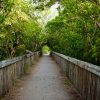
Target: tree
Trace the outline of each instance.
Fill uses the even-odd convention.
[[[43,39],[39,38],[41,37],[41,28],[39,24],[38,23],[36,16],[34,14],[34,7],[33,3],[29,1],[19,0],[6,0],[2,1],[0,17],[0,29],[1,27],[0,34],[0,59],[12,58],[12,57],[24,54],[26,49],[28,49],[34,51],[39,50]]]
[[[55,18],[55,19],[49,22],[48,23],[46,26],[46,30],[49,35],[48,39],[49,39],[50,46],[53,50],[70,56],[87,61],[92,63],[97,64],[100,62],[99,55],[98,55],[100,52],[98,51],[100,46],[97,41],[99,41],[100,37],[100,28],[98,24],[96,23],[99,23],[99,18],[100,8],[98,4],[93,2],[87,1],[69,0],[64,0],[60,2],[62,6],[65,9],[59,11],[59,16]]]

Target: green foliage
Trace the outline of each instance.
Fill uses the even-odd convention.
[[[42,36],[41,29],[42,29],[39,24],[36,17],[35,18],[34,12],[34,8],[33,3],[29,1],[19,0],[3,0],[2,2],[0,1],[2,4],[2,5],[0,4],[0,36],[0,60],[1,60],[24,54],[27,49],[32,51],[36,51],[39,50],[42,44],[45,39],[40,38],[45,36],[43,34]]]
[[[42,49],[42,53],[45,54],[51,53],[50,52],[50,48],[46,45],[44,45]]]
[[[60,0],[32,0],[35,2],[33,3],[38,3],[38,6],[35,7],[35,9],[42,10],[46,9],[44,8],[49,8],[50,7],[54,4],[56,4],[54,3]]]
[[[47,9],[51,6],[57,1],[59,1],[60,0],[38,0],[37,6],[32,3],[32,0],[1,0],[0,3],[0,60],[1,60],[5,59],[24,54],[27,49],[33,51],[42,50],[42,46],[46,44],[53,50],[64,54],[67,55],[80,59],[96,64],[100,65],[100,14],[100,8],[99,4],[100,4],[99,0],[71,0],[64,0],[60,1],[61,6],[62,6],[63,10],[59,8],[59,16],[58,16],[54,19],[53,20],[48,22],[44,31],[44,24],[42,28],[40,24],[39,26],[38,19],[34,14],[35,10],[38,10],[39,13],[42,9],[42,12],[46,7]],[[34,0],[34,2],[37,1],[37,0]]]
[[[21,44],[23,45],[19,45],[16,49],[16,54],[17,56],[22,55],[26,53],[26,48],[25,44]]]
[[[47,24],[46,27],[46,32],[49,34],[48,39],[50,47],[55,51],[77,58],[83,60],[96,64],[100,65],[100,45],[100,17],[99,19],[100,13],[100,6],[97,4],[93,2],[82,0],[84,1],[72,0],[64,0],[60,2],[64,10],[60,10],[59,12],[59,16],[54,19]]]

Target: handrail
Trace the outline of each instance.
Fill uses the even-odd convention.
[[[12,86],[15,80],[20,78],[23,74],[28,73],[26,72],[31,66],[32,68],[32,66],[38,59],[40,55],[40,54],[39,52],[35,52],[33,53],[26,54],[22,56],[21,56],[6,60],[1,61],[0,64],[0,97],[7,93],[8,91]]]
[[[76,65],[78,65],[78,66],[87,70],[99,76],[100,76],[100,66],[95,65],[87,62],[76,59],[68,56],[66,56],[62,54],[56,52],[52,52],[59,56],[71,62]]]
[[[36,52],[35,52],[27,54],[21,56],[15,57],[14,58],[1,61],[0,62],[0,69],[5,67],[16,62],[20,61],[26,57],[28,58],[29,57],[35,54],[35,53],[39,53],[39,51],[38,51]]]
[[[83,100],[100,100],[100,66],[98,66],[91,64],[87,62],[82,61],[68,56],[66,56],[62,54],[56,52],[52,52],[51,56],[52,56],[59,65],[64,73],[69,79],[76,89],[80,94],[82,96]]]

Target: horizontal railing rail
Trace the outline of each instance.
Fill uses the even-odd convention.
[[[23,59],[26,57],[27,58],[34,55],[35,54],[40,52],[34,52],[32,53],[26,54],[18,57],[14,57],[14,58],[1,61],[0,62],[0,68],[2,68],[14,63]]]
[[[40,55],[40,52],[33,52],[35,53],[31,53],[21,56],[6,60],[0,62],[0,97],[1,97],[8,92],[10,88],[15,84],[13,83],[17,80],[16,79],[20,78],[24,73],[25,75],[25,71],[29,69],[28,68],[32,66],[34,63],[35,62],[37,61]]]
[[[76,88],[81,95],[82,95],[83,99],[84,100],[100,100],[100,66],[98,66],[91,64],[87,62],[82,61],[68,56],[66,56],[62,54],[56,52],[52,52],[51,56],[52,54],[52,56],[61,67],[63,71],[65,74],[66,75],[67,75],[72,83]]]

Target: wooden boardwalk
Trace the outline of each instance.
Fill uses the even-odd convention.
[[[65,78],[61,73],[61,71],[59,67],[55,62],[56,61],[54,61],[49,56],[45,56],[41,57],[39,61],[34,67],[31,74],[28,77],[27,75],[27,79],[24,80],[23,85],[19,87],[16,93],[10,92],[12,93],[7,93],[11,95],[6,95],[4,99],[1,100],[74,100],[73,94],[71,94],[70,89],[71,91],[70,86],[69,86],[65,84],[65,79],[63,78]]]

